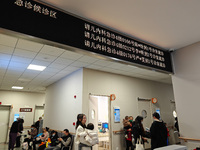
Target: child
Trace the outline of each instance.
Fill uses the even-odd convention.
[[[127,116],[126,115],[124,120],[123,118],[123,123],[124,127],[128,126],[129,124],[129,117]]]
[[[94,130],[94,125],[91,123],[89,123],[86,128],[85,131],[86,132],[81,133],[80,136],[80,143],[82,143],[84,145],[89,146],[89,147],[99,143],[98,137],[98,133],[95,131]]]

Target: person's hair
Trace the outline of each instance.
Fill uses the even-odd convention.
[[[143,117],[141,116],[137,116],[135,119],[135,123],[138,124],[136,123],[141,124],[143,123],[141,123],[143,119]]]
[[[52,129],[51,134],[56,133],[57,133],[54,129],[53,131]]]
[[[24,119],[20,119],[19,121],[20,123],[24,123]]]
[[[142,132],[144,132],[144,128],[142,123],[143,117],[141,116],[137,116],[135,119],[135,124],[139,126],[140,129],[141,127]]]
[[[39,119],[42,119],[42,117],[39,117]]]
[[[30,126],[36,128],[36,127],[33,123],[33,125]]]
[[[49,131],[49,128],[47,127],[44,128],[46,129],[44,130]]]
[[[77,116],[76,129],[77,129],[80,124],[83,128],[87,128],[86,127],[85,123],[83,126],[82,122],[83,118],[85,115],[86,114],[78,114]]]
[[[160,115],[156,112],[154,112],[153,114],[153,118],[154,117],[158,119],[160,119]]]
[[[69,130],[67,129],[62,130],[65,131],[67,133],[69,133]]]
[[[131,118],[133,118],[133,116],[129,116],[129,120]]]
[[[125,119],[128,120],[130,118],[127,116],[125,116]]]
[[[94,125],[91,123],[89,123],[86,128],[86,129],[93,130],[94,129]]]

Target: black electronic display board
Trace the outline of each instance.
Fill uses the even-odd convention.
[[[101,26],[79,18],[63,12],[42,4],[31,0],[1,0],[0,9],[0,27],[3,28],[22,33],[40,38],[56,42],[85,50],[96,53],[126,61],[168,72],[172,72],[171,56],[169,52],[162,50],[147,44],[136,40],[114,31]]]

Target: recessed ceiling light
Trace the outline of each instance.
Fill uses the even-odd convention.
[[[23,87],[15,86],[13,86],[12,89],[23,89]]]
[[[42,66],[30,64],[27,69],[33,70],[42,71],[46,68],[46,66]]]

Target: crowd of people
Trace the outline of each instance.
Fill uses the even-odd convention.
[[[152,114],[154,120],[150,128],[150,130],[146,131],[143,126],[143,116],[137,116],[134,121],[132,116],[126,116],[123,120],[123,124],[125,133],[126,145],[126,150],[130,150],[128,149],[134,150],[137,142],[138,144],[138,139],[143,144],[148,141],[149,137],[151,140],[151,148],[152,150],[156,148],[162,147],[168,145],[168,141],[169,131],[166,126],[166,124],[160,119],[160,115],[156,112]],[[59,138],[58,132],[54,130],[50,132],[48,127],[43,128],[43,132],[41,133],[38,132],[39,127],[39,123],[42,118],[40,118],[37,122],[31,126],[31,129],[28,133],[29,137],[24,140],[24,143],[27,143],[27,150],[31,149],[36,150],[36,144],[39,144],[38,150],[68,150],[72,142],[73,144],[73,139],[68,129],[63,130],[63,136]],[[92,146],[99,143],[98,132],[94,130],[94,126],[91,122],[86,125],[86,114],[78,114],[77,116],[75,140],[75,144],[78,145],[78,150],[82,150],[83,147],[89,150],[92,150]],[[17,119],[12,125],[10,130],[9,137],[9,145],[8,149],[13,150],[16,142],[16,147],[20,146],[20,134],[22,133],[24,120],[22,119]],[[178,127],[178,122],[174,125]]]
[[[36,146],[38,143],[38,150],[72,150],[70,149],[69,149],[71,144],[73,143],[73,139],[68,129],[64,129],[63,132],[64,136],[60,137],[58,136],[58,132],[53,130],[52,131],[47,127],[43,128],[43,132],[41,133],[38,132],[39,128],[40,122],[42,118],[40,117],[38,121],[35,124],[31,125],[31,130],[29,131],[28,129],[28,133],[29,137],[25,138],[23,145],[24,143],[23,149],[29,150],[31,149],[36,150]],[[78,114],[77,118],[76,127],[75,143],[78,145],[78,150],[81,150],[83,146],[84,147],[87,148],[92,149],[92,146],[99,143],[98,137],[98,133],[94,130],[94,124],[90,123],[86,125],[86,116],[83,114]],[[16,141],[18,137],[20,137],[20,133],[22,133],[24,120],[19,118],[19,119],[12,124],[9,135],[9,145],[8,150],[13,150],[16,143],[16,147],[19,143],[20,146],[20,139],[18,144],[17,141]]]
[[[143,145],[146,142],[148,142],[148,138],[152,139],[151,140],[151,148],[152,150],[156,148],[163,147],[168,145],[168,141],[169,131],[167,127],[166,128],[166,123],[165,123],[160,119],[160,115],[156,112],[154,113],[153,114],[153,118],[154,120],[150,128],[150,129],[151,130],[145,131],[142,123],[143,121],[143,117],[141,116],[137,116],[133,122],[133,116],[126,116],[124,120],[123,119],[123,124],[125,133],[126,145],[126,149],[129,150],[130,147],[132,149],[130,150],[134,150],[136,145],[137,142],[138,144],[138,140],[142,140],[140,141]]]

